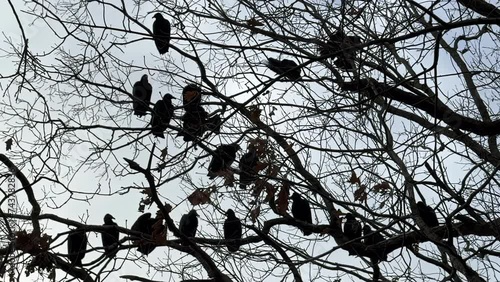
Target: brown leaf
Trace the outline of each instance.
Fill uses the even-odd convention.
[[[271,200],[275,201],[274,200],[275,195],[276,191],[276,188],[272,185],[269,183],[265,181],[262,182],[264,182],[263,186],[264,185],[267,194],[265,199],[264,200],[265,202],[269,202]]]
[[[255,167],[255,171],[258,172],[263,170],[269,166],[269,164],[267,163],[257,162],[256,166]]]
[[[166,147],[165,148],[161,150],[161,160],[164,161],[166,156],[168,155],[168,146]]]
[[[349,179],[349,183],[354,184],[359,184],[361,183],[359,178],[357,176],[355,172],[356,171],[352,171],[351,178]]]
[[[259,155],[259,157],[265,154],[266,153],[267,145],[267,141],[259,138],[257,138],[249,140],[249,143],[248,147],[250,148],[254,148],[256,151],[258,157]]]
[[[250,216],[253,223],[255,223],[257,218],[260,214],[260,206],[258,206],[250,212]]]
[[[382,193],[388,191],[386,190],[391,190],[391,188],[388,182],[385,181],[381,183],[373,186],[374,191],[377,193]]]
[[[142,202],[139,206],[139,207],[138,211],[142,213],[144,212],[145,208],[145,204],[142,204]]]
[[[189,202],[193,205],[208,204],[210,201],[211,190],[207,189],[202,189],[198,188],[187,198]]]
[[[152,195],[152,193],[151,188],[144,188],[141,192],[141,193],[146,195],[147,197],[151,197]]]
[[[11,149],[13,141],[12,138],[10,138],[5,142],[6,144],[6,151],[12,150]]]
[[[250,120],[255,123],[261,122],[260,121],[260,115],[262,111],[262,110],[260,109],[256,106],[252,106],[249,108],[250,112]]]
[[[260,22],[254,17],[246,21],[247,25],[251,26],[249,27],[264,26],[264,24]]]
[[[289,184],[286,182],[284,182],[278,194],[277,210],[279,214],[284,215],[286,215],[288,209],[289,189]]]
[[[360,189],[359,187],[354,193],[354,200],[356,201],[363,202],[367,200],[367,195],[368,195],[366,191],[366,186],[364,185],[360,185]]]
[[[224,177],[224,185],[231,187],[234,187],[235,178],[234,176],[234,172],[231,170],[225,170],[222,172],[224,172],[222,176]]]

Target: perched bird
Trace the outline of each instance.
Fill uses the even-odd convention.
[[[421,201],[420,201],[418,202],[417,203],[417,207],[418,211],[424,222],[424,223],[430,227],[434,227],[439,225],[439,222],[436,215],[435,211],[430,207],[425,204]]]
[[[477,222],[472,218],[468,216],[460,214],[457,214],[455,217],[456,219],[460,221],[464,224],[470,226],[474,226]]]
[[[225,170],[229,168],[236,158],[236,154],[240,147],[236,142],[232,144],[224,145],[219,145],[214,152],[213,156],[208,168],[208,172],[207,177],[208,175],[210,179],[214,179],[217,175],[217,173]]]
[[[69,233],[68,238],[68,255],[69,259],[74,266],[82,266],[82,260],[85,256],[87,248],[87,243],[88,239],[84,229],[80,228],[73,230]]]
[[[146,234],[147,235],[153,236],[154,226],[158,220],[154,218],[151,218],[151,213],[145,213],[138,218],[132,226],[130,230]],[[135,243],[138,244],[138,251],[143,254],[146,255],[150,254],[156,247],[156,244],[149,239],[141,238],[141,240],[136,240]],[[146,240],[151,242],[143,242]]]
[[[170,36],[171,29],[170,22],[163,17],[161,13],[156,13],[153,18],[155,18],[153,25],[153,36],[155,44],[160,54],[164,54],[168,51],[169,47],[169,43],[171,35]]]
[[[160,138],[164,138],[164,132],[167,128],[167,126],[170,122],[170,121],[174,114],[174,107],[172,103],[172,99],[175,99],[171,94],[165,94],[162,100],[158,100],[154,106],[151,120],[151,124],[152,128],[151,131],[153,135]]]
[[[205,131],[210,131],[216,134],[219,134],[222,122],[220,115],[216,114],[218,115],[214,115],[206,120],[205,125]]]
[[[227,240],[234,240],[230,242],[226,242],[227,249],[231,252],[235,252],[239,250],[241,237],[242,237],[242,227],[240,219],[236,217],[234,212],[232,209],[228,209],[226,213],[227,218],[224,223],[224,238]]]
[[[133,104],[134,114],[140,117],[144,116],[149,108],[149,105],[152,93],[152,86],[148,81],[148,77],[145,73],[141,78],[141,80],[136,82],[133,87],[133,95],[134,99]]]
[[[245,189],[247,185],[251,184],[257,179],[257,175],[256,166],[259,160],[257,154],[255,147],[250,147],[247,152],[241,158],[239,163],[240,175],[240,188]]]
[[[320,56],[330,56],[337,58],[334,62],[335,65],[341,69],[349,71],[355,69],[354,60],[358,49],[352,48],[352,46],[361,44],[362,42],[360,36],[349,36],[339,30],[336,33],[332,34],[326,44],[322,44],[319,48]]]
[[[284,76],[291,80],[296,80],[300,79],[301,75],[301,68],[296,68],[299,66],[294,61],[286,59],[280,60],[272,58],[268,58],[268,62],[267,65],[269,69],[280,75],[286,75]]]
[[[194,84],[190,84],[185,87],[184,88],[182,93],[183,97],[183,104],[184,108],[186,111],[197,110],[200,105],[201,101],[201,89],[198,85]]]
[[[383,236],[378,232],[373,232],[370,226],[368,225],[364,225],[363,230],[363,236],[366,236],[363,242],[367,245],[372,245],[376,244],[385,240]],[[387,254],[383,253],[377,253],[377,256],[373,258],[376,260],[387,260]]]
[[[111,229],[113,230],[108,230],[101,232],[102,242],[104,249],[105,254],[106,256],[111,258],[115,256],[118,248],[119,234],[119,230],[115,228]],[[104,217],[104,222],[103,226],[110,226],[115,227],[118,225],[114,222],[113,221],[114,217],[110,214],[106,214]]]
[[[354,216],[350,213],[349,213],[345,215],[346,221],[344,224],[344,233],[346,237],[350,240],[353,240],[357,238],[361,237],[362,231],[361,223],[356,220]]]
[[[179,225],[179,231],[187,237],[189,238],[191,237],[195,237],[198,225],[198,215],[195,209],[192,210],[188,213],[183,215],[181,218]],[[183,242],[180,244],[187,245],[187,243]]]
[[[312,224],[312,220],[310,204],[307,200],[301,198],[300,194],[299,194],[295,192],[292,196],[293,201],[292,206],[292,214],[295,219],[306,222],[310,224]],[[299,227],[302,231],[305,236],[312,234],[312,232],[303,227]]]
[[[195,141],[197,137],[201,137],[205,130],[205,124],[207,116],[207,112],[200,106],[197,107],[193,109],[192,107],[190,111],[186,111],[182,118],[183,124],[182,131],[179,132],[177,136],[183,136],[183,140],[187,142],[191,141]]]

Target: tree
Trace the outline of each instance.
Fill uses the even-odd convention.
[[[499,95],[498,10],[494,5],[480,0],[418,3],[413,1],[272,1],[250,0],[226,1],[25,1],[19,3],[9,0],[9,17],[17,31],[6,35],[2,47],[2,135],[7,151],[0,155],[3,171],[4,204],[14,197],[27,204],[14,211],[2,209],[3,240],[1,270],[11,272],[12,279],[37,271],[40,277],[56,280],[102,281],[119,277],[139,281],[492,281],[498,276],[499,174]],[[175,110],[162,140],[152,136],[149,122],[155,102],[168,93],[173,94]],[[67,234],[74,228],[86,229],[89,243],[82,267],[71,266],[66,251]],[[102,217],[108,213],[115,217],[121,235],[117,259],[105,257],[99,233],[115,227],[102,227]],[[385,238],[377,244],[366,245],[364,238],[349,240],[341,229],[347,213]],[[228,252],[222,229],[227,209],[232,208],[244,227],[239,251]],[[133,85],[146,73],[153,90],[147,117],[133,116]],[[153,16],[159,12],[171,23],[168,52],[159,56],[152,33]],[[312,210],[312,224],[292,218],[290,207],[293,192],[309,202]],[[215,148],[236,143],[240,148],[235,159],[231,154],[212,180],[205,174],[215,153],[223,163],[227,157]],[[178,231],[180,216],[194,208],[199,215],[197,236],[191,239]],[[239,189],[239,161],[244,154],[253,151],[258,159],[249,171],[251,183]],[[129,228],[144,211],[152,212],[153,228],[146,235]],[[436,213],[440,225],[428,226],[416,206],[420,200]],[[136,252],[137,244],[157,245],[148,257]],[[269,70],[269,61],[294,62]],[[17,179],[16,189],[7,189],[8,179]],[[307,238],[300,229],[313,232]]]

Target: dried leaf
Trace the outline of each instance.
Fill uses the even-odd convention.
[[[289,189],[289,184],[286,182],[284,182],[278,194],[277,210],[279,214],[284,215],[286,215],[288,209]]]
[[[276,192],[276,188],[272,185],[269,183],[265,181],[262,182],[264,182],[264,186],[267,194],[265,199],[263,200],[266,202],[268,202],[272,200],[274,201],[275,194]]]
[[[360,185],[360,186],[354,193],[354,200],[356,201],[363,202],[367,200],[367,195],[368,195],[366,191],[366,186],[364,185]]]
[[[271,117],[275,115],[275,110],[276,112],[277,108],[273,106],[270,113],[269,114],[270,118]]]
[[[11,150],[13,142],[12,138],[10,138],[5,142],[6,144],[6,151],[7,151]]]
[[[263,26],[265,25],[259,21],[254,17],[250,19],[246,22],[250,27]]]
[[[165,148],[161,150],[161,160],[164,161],[166,156],[168,155],[168,146],[166,147]]]
[[[359,184],[361,183],[359,178],[357,176],[355,172],[356,171],[352,171],[351,178],[349,179],[349,183],[353,184],[357,184],[355,183]]]
[[[141,193],[146,195],[147,197],[151,197],[152,195],[152,193],[151,188],[144,188],[141,192]]]
[[[198,188],[187,198],[190,203],[195,206],[195,205],[206,204],[210,202],[210,200],[211,190],[207,189],[202,189]]]
[[[388,182],[385,181],[381,183],[374,186],[373,189],[376,193],[382,193],[388,191],[386,190],[391,190],[391,188]]]
[[[250,112],[250,120],[255,123],[259,123],[260,121],[260,115],[262,111],[261,109],[260,109],[256,106],[252,106],[249,108]]]
[[[231,187],[234,187],[235,178],[234,176],[234,172],[231,170],[225,170],[223,175],[224,179],[224,185]]]
[[[139,207],[138,211],[142,213],[144,212],[145,208],[145,204],[142,204],[142,202],[139,206]]]
[[[257,162],[256,166],[255,167],[255,171],[258,172],[263,170],[269,166],[269,164],[267,163]]]
[[[258,206],[250,212],[250,216],[253,223],[255,223],[257,218],[260,214],[260,206]]]

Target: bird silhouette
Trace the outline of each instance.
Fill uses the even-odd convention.
[[[383,236],[382,236],[380,232],[374,232],[369,225],[364,225],[363,228],[363,236],[365,236],[364,243],[367,245],[373,245],[384,241],[385,240]],[[383,261],[387,260],[387,254],[386,254],[382,251],[378,252],[376,256],[372,257],[376,261],[383,260]]]
[[[101,234],[102,242],[104,249],[104,251],[106,256],[111,258],[115,256],[118,248],[119,234],[119,230],[115,228],[111,230],[102,231]],[[110,214],[106,214],[104,217],[104,222],[103,226],[108,226],[115,227],[118,225],[114,222],[113,221],[114,217]]]
[[[346,237],[350,240],[352,240],[361,237],[362,231],[361,223],[356,220],[354,216],[350,213],[347,213],[345,217],[346,218],[346,222],[344,224],[344,233]]]
[[[154,106],[151,121],[151,127],[152,125],[151,133],[155,136],[160,138],[164,138],[164,131],[166,130],[169,123],[174,114],[174,107],[172,103],[172,99],[176,99],[171,95],[167,94],[160,100],[158,100]]]
[[[257,179],[257,175],[256,166],[259,160],[257,154],[255,147],[249,147],[248,152],[244,154],[241,158],[239,163],[240,175],[240,188],[245,189],[247,185],[251,184]]]
[[[205,131],[210,131],[216,134],[219,134],[222,123],[222,121],[221,116],[217,114],[218,115],[214,115],[206,120],[205,125]]]
[[[151,213],[145,213],[138,218],[132,226],[130,230],[138,232],[151,236],[153,236],[154,226],[160,219],[151,218]],[[135,240],[135,244],[138,244],[138,251],[143,254],[146,255],[150,254],[156,247],[156,244],[151,239],[142,237],[140,240]]]
[[[134,114],[140,117],[145,116],[149,108],[149,105],[152,93],[152,86],[148,81],[148,77],[145,73],[141,78],[141,80],[136,82],[133,87],[133,94],[132,92],[134,98],[133,105]]]
[[[224,223],[224,236],[225,240],[233,240],[225,243],[227,247],[230,252],[236,252],[239,248],[241,243],[242,231],[242,227],[240,219],[236,217],[234,212],[232,209],[228,209],[226,213],[227,217]]]
[[[436,215],[435,211],[430,207],[425,204],[421,201],[417,202],[417,209],[425,224],[431,227],[439,226],[439,222]]]
[[[214,179],[218,174],[220,172],[225,170],[229,168],[236,158],[236,154],[240,147],[236,142],[232,144],[224,145],[219,145],[214,152],[213,156],[208,168],[208,175],[210,179]]]
[[[300,79],[301,75],[301,68],[296,68],[298,67],[297,63],[291,60],[286,59],[280,60],[272,58],[268,58],[268,60],[267,67],[276,73],[280,75],[284,75],[287,78],[291,80],[296,80]]]
[[[205,130],[205,124],[207,116],[207,112],[200,106],[191,108],[189,111],[186,111],[182,118],[183,124],[182,131],[179,132],[177,136],[183,136],[183,140],[187,142],[191,141],[195,141],[197,137],[201,137]]]
[[[293,201],[292,206],[292,214],[295,219],[306,222],[307,223],[312,224],[312,221],[311,210],[309,202],[301,197],[300,194],[299,194],[295,192],[291,197]],[[312,234],[312,232],[306,228],[302,227],[298,227],[302,231],[305,236]]]
[[[188,238],[195,237],[198,225],[198,215],[196,211],[197,210],[192,210],[185,214],[181,217],[181,219],[179,225],[179,231]],[[180,244],[184,245],[188,245],[185,241]]]
[[[349,36],[339,30],[335,33],[330,35],[329,39],[326,44],[322,44],[319,48],[320,56],[330,56],[336,58],[334,64],[341,69],[349,71],[354,69],[355,67],[353,60],[355,59],[356,53],[359,48],[352,48],[352,46],[361,44],[362,42],[360,36]]]
[[[84,229],[80,228],[71,231],[68,236],[68,255],[70,262],[71,260],[72,265],[82,267],[82,260],[85,256],[87,248],[87,243],[88,239]]]
[[[194,84],[190,84],[186,86],[185,86],[182,93],[183,97],[183,106],[185,110],[186,111],[197,110],[200,105],[201,101],[201,90],[202,90],[198,85]]]
[[[152,17],[156,19],[153,24],[153,36],[155,44],[160,54],[164,54],[168,52],[171,35],[170,36],[171,29],[170,22],[166,19],[165,19],[161,13],[157,13]]]

